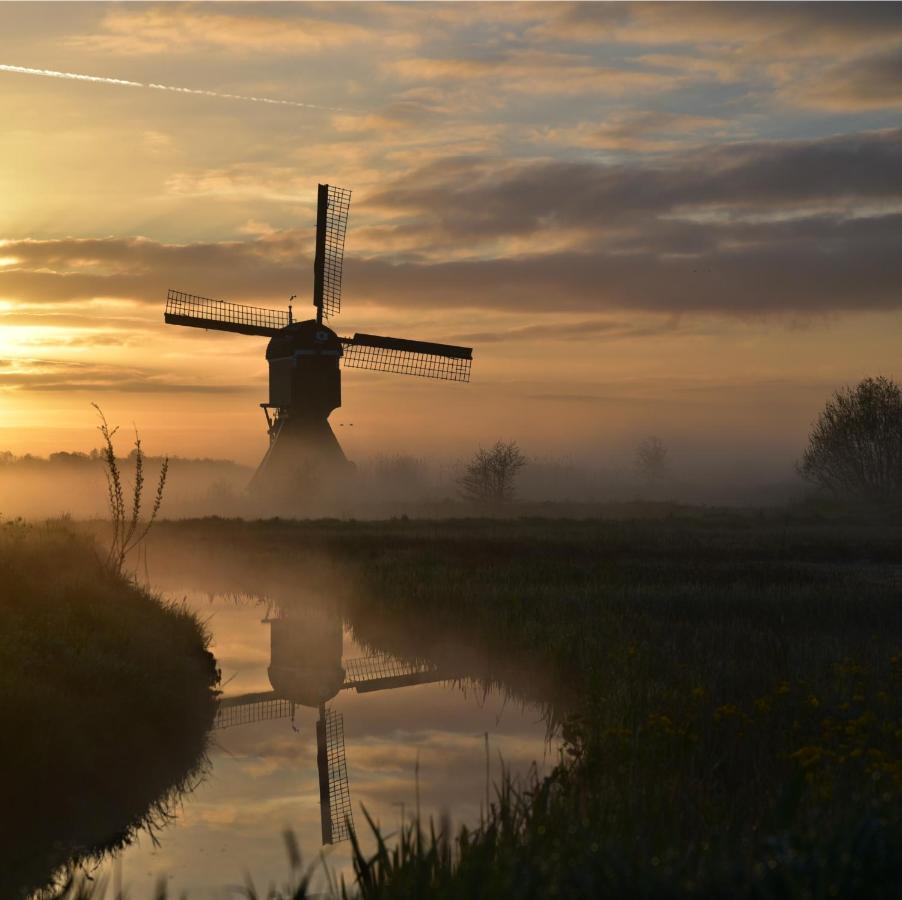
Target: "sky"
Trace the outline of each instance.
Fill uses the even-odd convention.
[[[139,426],[148,452],[257,461],[266,448],[264,339],[163,325],[166,289],[282,309],[293,293],[297,315],[311,295],[316,184],[329,182],[353,190],[339,334],[358,331],[473,346],[473,381],[466,385],[363,371],[344,372],[342,406],[331,418],[350,458],[381,452],[453,456],[498,439],[516,439],[528,454],[602,461],[621,455],[648,433],[664,438],[674,456],[765,461],[788,472],[817,413],[833,390],[868,375],[901,376],[898,345],[902,315],[902,4],[60,4],[5,4],[0,9],[0,447],[18,454],[89,449],[98,444],[91,401],[101,404],[111,422]],[[39,74],[37,70],[93,76],[94,80]]]

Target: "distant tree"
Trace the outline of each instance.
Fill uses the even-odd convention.
[[[463,474],[458,481],[461,493],[465,499],[480,502],[505,502],[514,499],[516,475],[526,463],[526,459],[515,442],[506,442],[498,441],[491,449],[479,448],[467,465]]]
[[[90,457],[87,454],[79,452],[72,452],[61,451],[50,453],[48,458],[50,463],[73,463],[78,464],[90,461]]]
[[[854,388],[846,387],[835,392],[816,421],[810,434],[808,446],[798,465],[798,471],[803,478],[836,494],[850,495],[875,501],[897,501],[902,499],[902,387],[886,377],[865,378]]]
[[[668,475],[670,466],[668,449],[662,440],[655,436],[649,436],[640,442],[636,449],[635,458],[635,465],[638,475],[649,484],[659,483]]]

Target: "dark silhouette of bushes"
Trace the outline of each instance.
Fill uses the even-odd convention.
[[[465,499],[481,503],[501,503],[510,501],[514,498],[516,475],[526,463],[526,459],[515,442],[506,442],[498,441],[491,449],[479,448],[469,463],[459,481],[460,492]]]
[[[838,496],[854,497],[874,502],[899,502],[902,498],[902,387],[886,377],[865,378],[854,388],[847,387],[837,391],[827,403],[811,431],[808,445],[798,466],[800,476]]]
[[[214,686],[218,677],[203,625],[187,609],[165,604],[105,564],[93,542],[59,524],[38,527],[11,522],[0,526],[0,777],[3,812],[0,831],[4,860],[0,877],[0,897],[16,898],[45,884],[57,869],[74,860],[89,858],[129,840],[138,828],[155,827],[167,819],[172,797],[191,787],[203,769],[208,731],[215,712]]]

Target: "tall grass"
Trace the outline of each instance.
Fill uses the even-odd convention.
[[[318,573],[304,582],[333,592],[340,584],[356,640],[380,650],[442,666],[472,660],[475,673],[547,705],[567,741],[568,758],[547,783],[507,789],[484,827],[432,841],[415,833],[384,844],[374,858],[357,857],[358,891],[376,897],[560,896],[830,896],[893,896],[900,877],[902,786],[902,611],[898,590],[902,527],[873,519],[832,521],[802,515],[740,516],[713,512],[660,521],[578,522],[562,521],[167,523],[156,536],[177,545],[212,548],[206,569],[232,585],[280,595],[294,570]]]
[[[156,518],[162,503],[169,465],[168,457],[163,458],[150,513],[142,528],[140,519],[144,492],[144,456],[139,435],[136,428],[133,454],[135,471],[130,501],[127,505],[120,465],[116,455],[113,440],[118,430],[118,426],[111,428],[98,404],[93,403],[100,418],[99,430],[103,439],[102,456],[108,491],[108,498],[112,529],[106,564],[121,573],[126,558],[130,552],[138,547],[147,536]]]

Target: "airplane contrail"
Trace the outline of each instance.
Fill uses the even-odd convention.
[[[337,107],[325,106],[290,100],[228,93],[155,83],[148,83],[129,80],[52,70],[0,64],[0,71],[22,74],[114,85],[175,92],[223,99],[236,100],[320,110],[342,112],[347,111]]]

